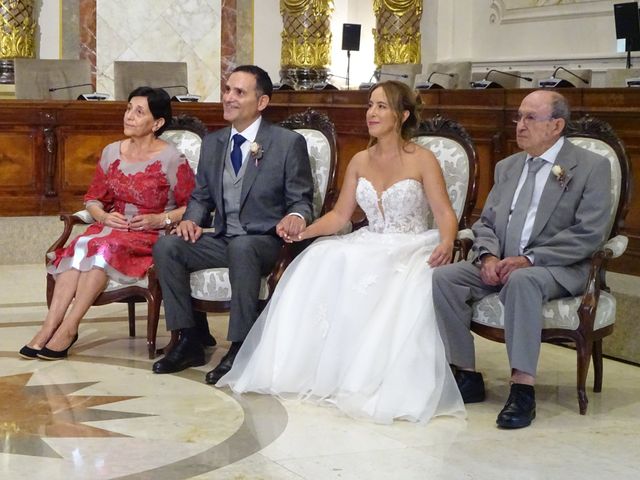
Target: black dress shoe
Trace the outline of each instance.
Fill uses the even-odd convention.
[[[461,394],[464,403],[477,403],[485,400],[485,390],[483,378],[481,373],[473,371],[457,370],[454,376],[459,390]]]
[[[224,356],[219,364],[212,370],[207,373],[205,377],[205,380],[207,384],[215,385],[224,375],[230,371],[233,365],[237,352],[232,352],[230,351]]]
[[[72,341],[68,347],[61,351],[51,350],[45,346],[41,350],[36,353],[37,357],[44,360],[48,360],[53,361],[63,359],[68,356],[68,352],[71,347],[78,339],[78,335],[77,332]]]
[[[41,350],[32,348],[27,345],[24,345],[19,351],[19,355],[24,358],[27,359],[36,359],[38,354],[42,351]]]
[[[534,386],[512,383],[509,397],[504,407],[498,416],[496,422],[498,427],[506,429],[515,429],[529,426],[536,415],[535,393]]]
[[[154,363],[152,369],[154,373],[162,374],[178,372],[190,367],[200,366],[205,364],[204,349],[200,342],[190,340],[185,337],[182,337],[164,358]]]
[[[208,334],[201,339],[201,340],[203,347],[207,348],[216,346],[217,343],[215,339],[211,334]]]

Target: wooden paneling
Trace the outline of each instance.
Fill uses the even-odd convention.
[[[107,144],[122,137],[122,122],[125,102],[38,102],[11,100],[0,101],[0,216],[55,214],[74,211],[82,207],[82,199],[103,147]],[[459,121],[474,139],[479,159],[479,195],[475,215],[479,213],[493,182],[493,169],[499,160],[518,150],[512,119],[522,99],[530,90],[481,90],[438,90],[421,93],[423,119],[437,114]],[[348,161],[358,151],[366,147],[368,140],[365,118],[368,91],[312,91],[308,92],[276,92],[264,116],[275,122],[311,107],[325,113],[334,121],[338,135],[338,184],[341,184]],[[635,89],[564,89],[562,93],[569,99],[575,117],[588,114],[609,122],[624,143],[630,156],[633,170],[639,171],[640,151],[640,91]],[[616,270],[640,275],[640,194],[632,199],[625,232],[630,238],[628,253],[614,265]],[[191,104],[174,104],[174,114],[183,113],[198,116],[212,131],[225,125],[221,104],[215,103]],[[633,182],[633,190],[640,193],[640,173]]]

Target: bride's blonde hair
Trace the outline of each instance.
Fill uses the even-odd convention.
[[[374,91],[379,88],[383,89],[388,103],[394,114],[396,119],[396,129],[405,144],[409,142],[414,135],[420,121],[419,111],[421,102],[418,94],[405,84],[401,82],[393,80],[376,83],[369,91],[369,100]],[[375,145],[378,140],[374,137],[370,137],[369,143],[369,147]],[[406,120],[402,123],[402,116],[406,110],[409,114]]]

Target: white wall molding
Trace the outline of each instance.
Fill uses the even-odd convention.
[[[574,18],[613,15],[613,9],[611,0],[575,0],[570,3],[558,3],[558,0],[491,0],[489,19],[491,23],[505,24],[538,21],[546,21],[564,18]]]

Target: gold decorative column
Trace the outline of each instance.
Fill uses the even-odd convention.
[[[422,12],[422,0],[374,0],[373,5],[376,18],[376,28],[373,32],[375,47],[374,63],[379,67],[384,64],[419,64],[421,60],[421,43],[420,24]]]
[[[20,57],[34,57],[34,41],[36,24],[33,18],[34,0],[0,0],[0,84],[14,83],[13,66],[13,58]]]
[[[333,10],[333,0],[280,0],[280,10],[283,20],[281,59],[281,83],[297,89],[310,89],[316,83],[326,83],[327,75],[327,66],[330,62],[331,39],[330,22],[330,15]]]

